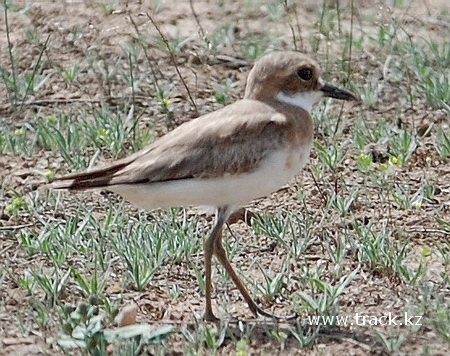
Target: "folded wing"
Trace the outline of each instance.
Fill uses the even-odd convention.
[[[289,131],[286,127],[289,123],[286,117],[263,103],[251,100],[243,100],[215,112],[200,117],[182,125],[156,141],[146,148],[130,156],[99,168],[58,178],[50,186],[55,189],[63,189],[78,190],[94,188],[106,188],[112,185],[150,183],[193,178],[212,178],[225,175],[238,175],[247,173],[257,168],[259,163],[265,158],[267,153],[280,147],[287,138]]]

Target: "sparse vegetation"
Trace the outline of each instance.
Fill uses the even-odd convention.
[[[450,44],[450,8],[446,1],[379,1],[376,6],[362,2],[326,1],[315,3],[277,0],[236,2],[210,1],[201,5],[187,1],[73,3],[25,3],[2,0],[0,28],[0,307],[0,355],[54,354],[94,355],[187,354],[243,355],[264,354],[341,354],[351,349],[355,354],[442,355],[450,351],[450,242],[449,181],[450,147]],[[137,210],[113,194],[100,192],[70,194],[36,189],[56,175],[83,169],[103,161],[121,158],[137,150],[180,123],[242,98],[244,79],[252,61],[273,49],[295,49],[307,52],[321,64],[327,81],[340,83],[362,97],[362,104],[353,106],[325,100],[313,110],[316,137],[309,168],[278,193],[248,205],[255,216],[250,227],[242,222],[231,225],[224,242],[228,255],[258,301],[266,309],[282,315],[300,314],[296,322],[276,324],[269,320],[224,321],[219,325],[205,324],[201,318],[204,289],[202,245],[210,222],[190,209],[157,210],[149,213]],[[215,305],[222,316],[251,317],[225,270],[216,265]],[[138,306],[137,318],[130,327],[117,325],[117,316],[130,301]],[[420,324],[380,324],[381,316],[415,316]],[[365,325],[355,322],[355,314],[367,316]]]

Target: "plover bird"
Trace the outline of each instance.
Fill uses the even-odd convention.
[[[204,254],[206,289],[205,321],[218,321],[213,312],[211,296],[212,288],[211,268],[213,254],[227,271],[255,316],[273,317],[254,302],[247,289],[229,262],[222,244],[222,230],[230,216],[235,210],[255,199],[263,197],[279,188],[300,172],[309,159],[313,136],[313,122],[310,112],[314,104],[324,97],[346,100],[358,100],[351,92],[327,84],[321,79],[318,65],[306,55],[296,52],[285,51],[269,53],[255,63],[248,76],[244,99],[183,124],[143,149],[128,157],[91,170],[58,178],[51,184],[51,188],[73,190],[106,189],[119,194],[136,206],[148,210],[167,207],[190,206],[211,206],[216,208],[216,219],[211,233],[204,245]]]

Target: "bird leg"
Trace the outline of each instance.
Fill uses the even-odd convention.
[[[216,215],[216,221],[212,231],[210,235],[204,244],[204,252],[205,274],[205,288],[206,300],[204,316],[204,320],[213,322],[220,321],[214,314],[212,308],[212,302],[211,298],[212,288],[212,257],[214,253],[217,238],[221,239],[223,225],[225,224],[232,212],[232,209],[229,207],[218,207]]]
[[[205,290],[206,296],[206,303],[205,307],[204,320],[209,321],[217,321],[219,320],[214,314],[212,310],[211,294],[212,288],[212,281],[211,277],[212,269],[212,255],[214,254],[230,276],[236,286],[247,303],[251,311],[256,318],[259,315],[265,317],[279,320],[280,318],[266,312],[262,309],[254,302],[247,289],[231,265],[226,255],[226,252],[222,244],[222,232],[223,226],[231,215],[232,211],[230,207],[226,206],[217,208],[216,222],[210,235],[204,245],[205,267],[205,274],[206,286]],[[296,313],[294,315],[282,318],[283,319],[288,320],[296,318]]]
[[[212,261],[214,237],[212,233],[206,242],[205,241],[204,248],[204,253],[205,275],[205,298],[206,300],[204,316],[203,317],[205,321],[215,322],[219,320],[214,314],[212,310],[212,302],[211,298],[212,288]]]
[[[214,254],[230,276],[236,286],[247,303],[251,312],[252,312],[255,317],[259,315],[270,318],[278,319],[277,317],[264,311],[254,302],[247,289],[231,265],[226,255],[226,252],[222,244],[222,230],[219,235],[215,240],[214,250]]]

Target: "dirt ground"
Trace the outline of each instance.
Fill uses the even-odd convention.
[[[342,41],[324,40],[315,53],[312,39],[321,36],[318,26],[321,4],[314,1],[292,2],[288,16],[277,18],[267,16],[267,5],[278,2],[252,1],[141,1],[90,1],[11,1],[13,8],[8,12],[9,40],[13,45],[17,73],[28,71],[39,61],[40,86],[14,106],[4,83],[0,81],[0,127],[15,130],[34,125],[39,118],[51,117],[56,112],[72,115],[82,111],[88,113],[106,104],[127,119],[123,109],[133,100],[133,117],[140,117],[139,125],[159,136],[185,121],[219,108],[223,104],[212,99],[218,85],[228,79],[234,84],[227,87],[228,102],[242,98],[246,76],[253,60],[243,55],[249,37],[264,41],[267,33],[275,37],[264,50],[289,49],[296,47],[316,58],[323,66],[327,80],[345,85],[345,75],[341,73]],[[31,266],[51,267],[44,254],[29,255],[23,248],[19,234],[25,227],[39,231],[40,225],[29,212],[14,214],[7,208],[14,197],[34,195],[47,169],[61,175],[70,170],[58,151],[43,150],[29,154],[6,152],[0,157],[0,262],[0,355],[60,355],[63,351],[49,341],[62,331],[56,315],[43,326],[38,323],[38,308],[32,308],[29,292],[16,282]],[[213,354],[268,355],[330,355],[351,354],[448,355],[450,334],[446,342],[430,325],[414,328],[378,328],[384,335],[404,335],[400,346],[391,350],[376,337],[371,327],[357,325],[322,330],[311,345],[302,349],[291,335],[283,342],[275,340],[272,327],[252,318],[235,287],[224,276],[215,288],[214,303],[219,312],[248,319],[244,333],[241,325],[230,324],[226,340]],[[450,170],[447,162],[436,153],[432,137],[425,135],[408,164],[398,171],[395,180],[408,182],[412,190],[420,186],[424,175],[436,186],[433,202],[423,203],[420,209],[401,210],[393,201],[379,201],[376,187],[368,187],[352,209],[353,218],[358,221],[372,221],[378,229],[385,221],[400,242],[408,241],[417,253],[408,259],[410,265],[418,265],[422,251],[446,244],[449,235],[436,222],[436,217],[450,222]],[[256,214],[300,211],[316,224],[311,230],[312,241],[304,255],[290,261],[291,276],[283,294],[290,295],[301,289],[305,267],[323,265],[324,278],[333,283],[335,264],[324,246],[325,240],[337,247],[347,221],[336,214],[321,220],[327,205],[321,192],[327,181],[335,180],[340,188],[363,185],[355,168],[358,152],[354,146],[348,151],[335,176],[328,172],[318,184],[309,168],[277,193],[249,205],[248,210]],[[121,287],[123,267],[118,266],[106,288],[107,295],[121,295],[122,306],[133,301],[139,306],[138,322],[157,326],[170,325],[195,329],[203,310],[203,297],[191,264],[186,260],[163,267],[143,292]],[[339,25],[369,37],[379,33],[380,23],[400,22],[407,36],[448,41],[450,29],[448,1],[361,1],[357,3],[351,22],[350,1],[324,1],[324,7],[343,9]],[[330,115],[342,114],[339,143],[353,140],[352,129],[363,114],[369,125],[391,118],[410,128],[448,127],[448,111],[432,107],[419,95],[414,95],[410,106],[399,93],[405,92],[403,80],[383,81],[377,102],[372,106],[331,104]],[[339,315],[353,315],[358,312],[379,316],[388,311],[401,316],[410,305],[419,308],[421,296],[417,285],[406,283],[395,275],[367,267],[359,271],[357,278],[340,297]],[[248,279],[262,280],[261,270],[280,271],[285,260],[285,251],[263,234],[255,234],[254,228],[241,221],[231,226],[230,242],[245,245],[231,260]],[[361,48],[353,48],[351,75],[356,84],[380,80],[390,67],[378,60],[384,49],[365,42]],[[119,198],[99,192],[62,196],[59,214],[63,215],[82,202],[102,220],[109,202],[120,202]],[[440,290],[448,306],[449,286],[438,276],[450,273],[450,263],[433,254],[426,262],[425,276],[431,291]],[[197,354],[186,348],[186,334],[171,336],[166,348],[148,348],[147,354]],[[278,315],[288,315],[292,310],[292,301],[279,295],[275,302],[257,299],[263,307]],[[11,68],[5,17],[0,22],[0,62],[2,70]],[[203,39],[225,25],[230,42],[212,50]],[[170,87],[170,115],[165,112],[154,91],[155,77],[162,87]],[[163,47],[152,19],[163,35],[177,46],[174,57]],[[139,51],[134,67],[135,86],[130,85],[128,52]],[[209,231],[211,219],[201,214],[197,232],[202,236]],[[82,292],[70,288],[62,298],[73,303],[82,298]],[[239,351],[235,342],[243,334],[248,335],[246,351]],[[357,267],[350,255],[342,266],[348,275]],[[333,140],[317,127],[316,139],[325,145]],[[71,83],[62,72],[76,66],[77,78]],[[379,144],[366,152],[382,155],[388,148]],[[289,335],[292,324],[281,323],[275,327]],[[106,150],[101,159],[116,159],[114,152]],[[202,272],[202,254],[198,253],[193,258]],[[310,166],[319,163],[319,153],[313,151]],[[175,299],[170,296],[174,285],[182,295]],[[139,215],[133,207],[126,205],[130,215]],[[134,147],[127,146],[118,156],[131,152]],[[146,54],[139,46],[139,37],[146,45]],[[79,266],[84,262],[74,257],[71,263]],[[92,157],[95,149],[89,148],[85,155]]]

